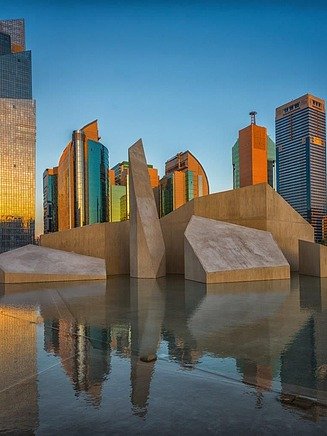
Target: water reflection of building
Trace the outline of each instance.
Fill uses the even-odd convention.
[[[45,350],[54,354],[60,357],[62,366],[72,382],[74,388],[78,394],[84,392],[91,398],[91,402],[96,406],[99,406],[101,402],[102,385],[110,371],[110,329],[99,328],[95,326],[89,326],[71,322],[64,320],[47,320],[45,323],[44,342]]]
[[[47,352],[59,357],[63,368],[79,397],[87,399],[88,403],[97,406],[103,405],[103,388],[106,381],[109,397],[117,382],[123,387],[129,379],[130,397],[126,398],[127,408],[131,405],[132,413],[145,419],[151,402],[151,388],[158,364],[155,360],[161,342],[163,353],[168,349],[169,357],[184,368],[192,369],[197,367],[208,368],[207,363],[214,365],[209,368],[219,372],[224,372],[219,362],[228,362],[233,373],[245,383],[256,386],[258,408],[264,398],[263,391],[272,387],[273,380],[278,379],[280,372],[283,392],[287,392],[292,381],[301,385],[297,392],[304,394],[305,387],[300,379],[296,380],[296,372],[301,371],[308,387],[312,384],[310,378],[315,382],[316,396],[321,402],[327,389],[326,379],[317,378],[317,368],[327,362],[326,321],[327,293],[322,289],[327,288],[321,279],[317,284],[310,278],[308,283],[301,278],[299,283],[293,281],[290,289],[289,281],[209,286],[187,281],[182,278],[172,277],[151,281],[116,277],[102,283],[90,284],[63,284],[60,289],[56,283],[54,290],[49,284],[38,285],[40,290],[37,297],[45,323],[44,346]],[[1,303],[27,305],[29,292],[1,297]],[[33,358],[19,376],[28,373]],[[130,365],[126,373],[126,358]],[[320,285],[320,293],[314,292]]]
[[[37,313],[32,309],[1,308],[0,315],[0,427],[0,433],[4,432],[12,434],[33,434],[38,424],[38,397],[37,380],[36,376],[37,372],[37,335],[36,324],[28,321],[37,319]]]
[[[314,399],[320,404],[327,406],[327,328],[326,324],[327,306],[327,279],[323,279],[304,276],[299,276],[300,298],[301,308],[313,310],[312,315],[297,333],[281,355],[281,371],[280,373],[283,393],[298,396],[306,396]]]

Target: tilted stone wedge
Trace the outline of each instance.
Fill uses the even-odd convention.
[[[18,283],[41,282],[66,281],[93,280],[106,279],[106,271],[104,259],[97,258],[45,247],[32,245],[29,245],[7,252],[0,254],[0,283]]]
[[[204,283],[213,283],[281,279],[288,279],[290,275],[290,267],[282,252],[273,238],[270,232],[245,227],[224,222],[196,216],[192,216],[184,235],[185,265],[185,278]]]

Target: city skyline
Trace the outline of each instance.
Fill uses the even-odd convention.
[[[150,6],[141,2],[136,6],[131,3],[106,5],[101,2],[97,5],[83,4],[76,8],[76,2],[40,7],[40,2],[34,1],[28,3],[16,1],[2,9],[2,19],[24,17],[27,31],[28,45],[33,51],[34,96],[38,100],[37,123],[38,140],[37,185],[37,233],[41,232],[42,214],[42,174],[44,169],[52,166],[75,125],[83,125],[90,119],[98,118],[103,135],[102,140],[110,150],[110,165],[128,158],[124,150],[140,136],[149,151],[149,161],[162,173],[166,156],[174,155],[181,149],[189,149],[198,157],[207,172],[212,192],[232,189],[231,147],[239,129],[247,125],[249,110],[258,111],[258,124],[266,126],[270,136],[274,140],[274,110],[280,105],[308,92],[323,98],[327,95],[327,88],[320,71],[324,70],[323,44],[318,43],[327,35],[322,23],[326,16],[326,9],[321,3],[309,9],[302,3],[272,4],[268,2],[258,9],[256,3],[235,7],[236,3],[215,5],[211,2],[184,4],[172,3],[165,8],[159,3]],[[83,32],[77,32],[87,7],[95,25]],[[306,29],[302,36],[291,32],[289,26],[290,18],[293,26]],[[300,62],[307,51],[316,59],[315,64]],[[80,55],[81,46],[89,55],[87,65]],[[316,26],[305,26],[311,19]],[[288,45],[283,43],[287,34]]]

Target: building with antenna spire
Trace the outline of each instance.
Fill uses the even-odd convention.
[[[266,127],[256,125],[256,111],[249,112],[251,119],[250,125],[240,130],[238,138],[232,149],[233,179],[233,189],[261,183],[268,183],[275,189],[275,172],[276,150],[275,144],[268,135]]]

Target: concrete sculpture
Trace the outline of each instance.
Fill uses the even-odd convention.
[[[66,281],[91,280],[106,279],[105,261],[102,259],[77,254],[49,248],[31,245],[0,254],[0,283],[18,283],[41,282]]]
[[[137,278],[156,278],[166,275],[166,265],[165,246],[154,197],[149,178],[148,169],[143,147],[141,139],[129,148],[129,172],[130,220],[130,276]]]
[[[233,224],[200,217],[192,216],[184,234],[185,266],[185,278],[204,283],[213,283],[281,279],[290,279],[290,266],[270,233]]]
[[[316,243],[308,241],[299,240],[299,273],[302,274],[319,277],[327,277],[327,247],[321,244]]]

